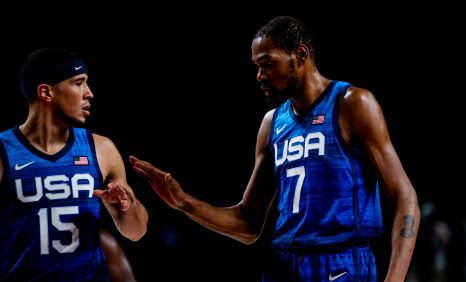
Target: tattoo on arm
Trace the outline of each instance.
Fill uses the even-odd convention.
[[[414,229],[414,217],[410,215],[405,215],[403,218],[404,226],[402,229],[400,233],[402,237],[409,238],[413,238],[415,234]]]

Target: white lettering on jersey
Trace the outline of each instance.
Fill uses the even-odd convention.
[[[87,174],[76,174],[70,179],[65,175],[56,175],[48,176],[43,179],[40,177],[35,177],[35,194],[25,195],[23,190],[22,179],[15,179],[16,190],[18,199],[24,203],[31,202],[37,202],[43,197],[44,193],[47,198],[51,200],[64,199],[69,198],[71,194],[73,198],[79,198],[79,191],[88,191],[87,195],[91,199],[94,188],[94,180],[92,176],[86,173]]]
[[[284,164],[286,160],[289,161],[293,161],[309,157],[309,151],[317,149],[319,155],[325,155],[325,136],[320,132],[312,132],[314,133],[309,133],[306,137],[302,136],[296,136],[290,139],[283,142],[283,148],[281,157],[279,159],[278,152],[277,143],[274,144],[275,154],[275,162],[276,166]]]

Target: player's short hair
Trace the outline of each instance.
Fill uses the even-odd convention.
[[[53,85],[76,75],[87,72],[83,62],[76,53],[62,48],[43,48],[35,51],[28,55],[23,62],[20,72],[20,84],[22,91],[26,98],[30,99],[35,97],[37,86],[42,83]]]

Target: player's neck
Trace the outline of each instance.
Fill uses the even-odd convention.
[[[317,99],[321,96],[328,86],[332,80],[327,79],[316,72],[315,75],[310,76],[303,80],[303,84],[301,90],[299,94],[291,98],[292,106],[294,113],[299,116],[301,115],[305,115],[313,105]]]
[[[25,123],[20,126],[19,125],[19,129],[24,136],[32,146],[38,150],[47,154],[54,154],[61,150],[66,144],[69,137],[69,127],[57,126],[52,123],[46,123],[38,121],[32,121],[28,119]]]

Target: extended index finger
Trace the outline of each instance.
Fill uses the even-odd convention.
[[[156,167],[150,163],[146,161],[141,160],[131,155],[129,160],[132,165],[134,170],[142,176],[147,179],[152,179],[150,178],[154,176],[165,179],[165,181],[168,175],[168,178],[170,174]]]

